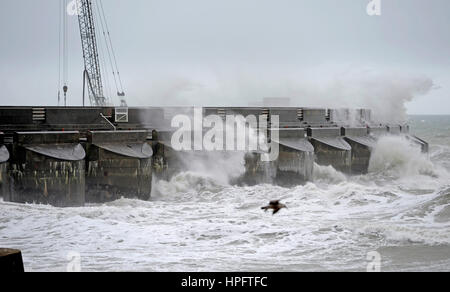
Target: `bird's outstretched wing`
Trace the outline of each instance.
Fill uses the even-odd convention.
[[[272,215],[273,215],[280,211],[280,209],[274,209]]]

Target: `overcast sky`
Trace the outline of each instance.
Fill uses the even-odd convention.
[[[365,9],[370,0],[114,0],[103,1],[129,105],[201,104],[208,105],[246,105],[254,103],[264,97],[291,97],[295,104],[315,105],[319,95],[323,96],[322,101],[334,105],[346,95],[345,104],[367,105],[356,98],[358,94],[381,100],[393,92],[411,96],[404,97],[409,114],[450,114],[450,0],[381,0],[381,16],[368,16]],[[0,105],[56,105],[58,81],[58,27],[59,7],[58,0],[0,0]],[[83,66],[77,18],[69,17],[69,105],[81,104],[82,70]],[[108,92],[116,92],[109,76]],[[366,90],[372,79],[377,84]]]

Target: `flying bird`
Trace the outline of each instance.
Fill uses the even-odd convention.
[[[273,215],[280,211],[283,208],[287,208],[287,206],[279,202],[281,201],[277,200],[272,200],[274,201],[270,201],[269,205],[261,208],[261,209],[265,211],[265,212],[270,209],[273,210],[272,216]]]

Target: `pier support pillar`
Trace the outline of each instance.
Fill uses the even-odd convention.
[[[14,146],[13,157],[11,160],[9,174],[11,179],[12,191],[8,200],[13,202],[26,203],[35,203],[48,204],[59,207],[79,206],[83,206],[85,201],[85,166],[84,164],[85,152],[83,148],[79,143],[79,132],[16,132],[14,138]]]
[[[9,155],[8,151],[5,146],[0,146],[0,197],[4,197],[4,200],[9,201],[10,199],[10,181],[9,177],[7,173],[9,165],[8,161],[9,157]]]
[[[276,166],[275,162],[268,162],[262,161],[262,152],[253,152],[251,153],[247,153],[244,155],[245,171],[244,175],[238,180],[238,183],[248,185],[253,185],[267,183],[273,183],[276,176]]]
[[[86,201],[91,202],[103,202],[116,200],[122,197],[146,200],[150,198],[152,182],[152,158],[153,152],[151,147],[147,142],[148,131],[140,131],[94,131],[88,132],[87,153]]]
[[[319,165],[332,166],[336,169],[345,173],[350,173],[351,169],[351,147],[344,139],[341,135],[341,128],[308,128],[307,133],[311,143],[314,148],[316,159],[316,161]]]
[[[290,128],[288,129],[278,129],[279,133],[277,141],[272,134],[272,142],[279,143],[279,156],[276,162],[276,182],[282,185],[298,185],[299,183],[303,183],[312,179],[314,163],[314,146],[307,140],[305,128]]]
[[[353,128],[347,127],[343,127],[341,133],[345,140],[351,147],[351,172],[355,174],[364,174],[368,172],[369,163],[370,161],[371,153],[376,144],[376,141],[373,137],[369,136],[369,129],[365,127]]]
[[[414,143],[415,144],[421,147],[422,154],[423,153],[428,153],[429,151],[429,144],[425,141],[421,139],[414,135],[410,135],[410,129],[409,125],[402,125],[401,128],[401,133],[405,135],[407,139],[408,139]]]
[[[4,143],[4,135],[1,131],[0,134],[0,197],[2,197],[6,200],[9,200],[10,190],[9,182],[9,178],[7,174],[8,167],[9,165],[8,161],[10,157],[8,149],[3,145]]]

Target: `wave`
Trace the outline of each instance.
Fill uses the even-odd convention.
[[[421,244],[430,246],[449,245],[450,243],[450,233],[441,231],[450,227],[448,225],[436,226],[432,226],[416,225],[418,226],[388,222],[384,223],[377,223],[368,225],[359,229],[359,234],[369,238],[384,242],[384,245],[395,245],[399,244],[403,245],[408,244]]]
[[[172,177],[169,181],[161,180],[157,181],[154,185],[152,192],[152,197],[159,197],[169,195],[188,193],[192,193],[193,192],[198,193],[209,192],[216,193],[224,189],[227,185],[218,180],[215,176],[197,172],[189,171],[185,171],[187,172],[182,172]]]
[[[328,166],[323,166],[315,163],[314,165],[313,174],[313,181],[316,182],[334,184],[343,182],[347,180],[347,178],[343,173],[338,171],[330,165]]]
[[[422,153],[420,147],[409,140],[405,137],[399,136],[384,136],[378,140],[377,144],[372,153],[369,165],[369,173],[376,173],[385,175],[394,178],[400,178],[420,175],[438,178],[443,176],[448,177],[448,172],[440,166],[433,163],[429,158],[427,154]]]

